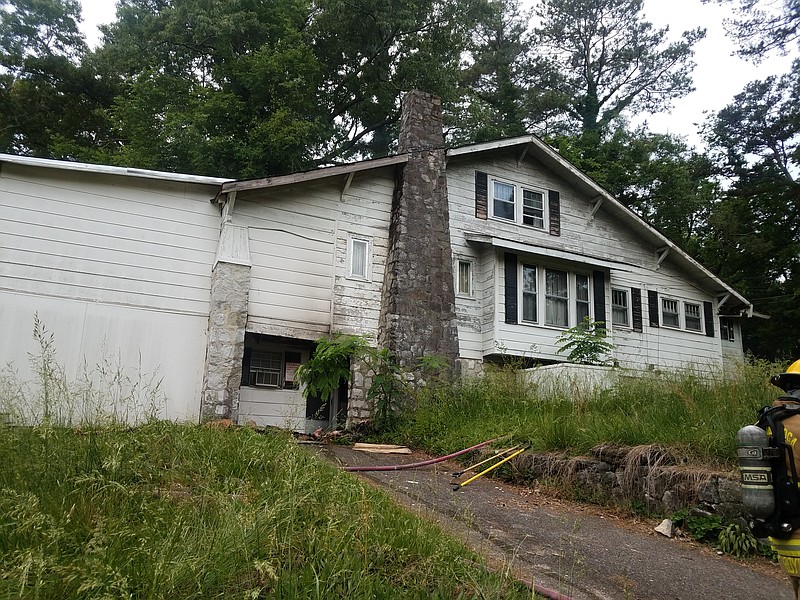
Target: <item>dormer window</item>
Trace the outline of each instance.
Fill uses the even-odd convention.
[[[519,184],[493,177],[482,171],[475,171],[475,218],[483,220],[492,219],[507,223],[511,222],[546,232],[554,236],[561,236],[560,192],[556,190],[537,189],[536,186]]]
[[[515,186],[497,181],[493,181],[492,217],[514,221],[516,212],[515,207]]]
[[[518,223],[539,229],[545,229],[546,215],[545,192],[499,180],[491,180],[490,217]]]

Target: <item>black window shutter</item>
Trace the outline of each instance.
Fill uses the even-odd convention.
[[[642,302],[641,289],[637,288],[631,288],[632,310],[632,321],[633,331],[638,332],[643,332],[643,319]]]
[[[548,197],[549,221],[549,231],[551,235],[560,236],[561,231],[560,224],[560,192],[553,190],[548,190]]]
[[[481,219],[487,219],[488,215],[488,177],[486,172],[475,171],[475,217]]]
[[[712,302],[703,302],[703,308],[705,324],[706,332],[706,336],[711,337],[715,337],[714,324],[713,311]]]
[[[518,323],[517,314],[518,306],[517,293],[517,258],[516,254],[510,253],[504,253],[504,260],[505,284],[505,323],[514,324]]]
[[[651,327],[659,327],[659,304],[658,293],[652,290],[648,290],[649,323]]]
[[[607,330],[610,324],[607,320],[605,298],[605,276],[603,271],[593,271],[593,278],[594,306],[594,320],[603,322]]]

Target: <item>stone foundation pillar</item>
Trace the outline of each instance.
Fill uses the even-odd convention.
[[[207,337],[207,345],[201,406],[201,421],[231,419],[235,421],[238,415],[245,330],[247,322],[250,279],[250,270],[246,228],[224,225],[216,262],[212,272],[210,310]]]
[[[368,398],[368,392],[372,382],[371,373],[364,361],[357,359],[352,359],[350,367],[351,375],[348,392],[348,408],[345,426],[350,429],[357,424],[365,421],[371,418],[374,412],[374,402]]]

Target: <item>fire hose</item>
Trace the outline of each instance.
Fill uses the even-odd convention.
[[[462,455],[474,450],[481,448],[504,438],[495,438],[481,443],[448,455],[420,462],[396,465],[366,466],[355,466],[343,467],[343,470],[350,472],[381,471],[390,471],[417,468],[445,461]]]

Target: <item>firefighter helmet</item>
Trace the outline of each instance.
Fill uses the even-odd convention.
[[[787,392],[800,389],[800,360],[797,360],[790,365],[784,373],[777,374],[771,377],[770,382],[774,385]]]

